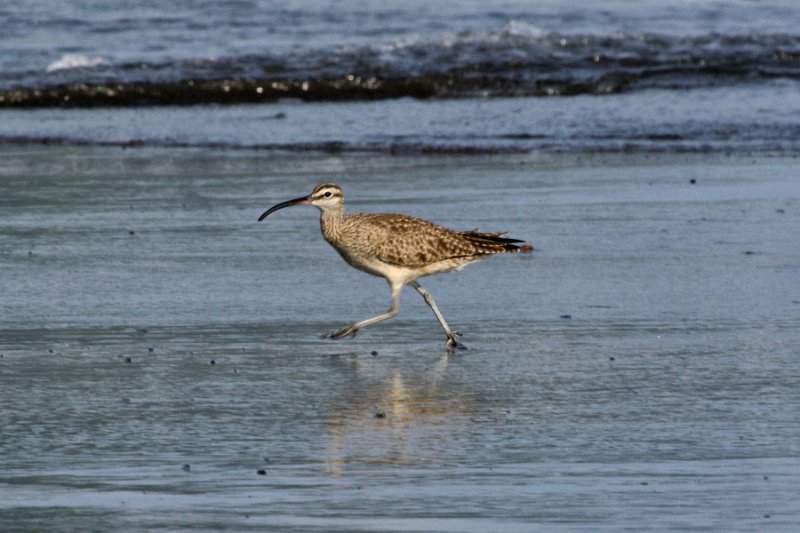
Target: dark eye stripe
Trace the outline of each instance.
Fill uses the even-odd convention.
[[[318,198],[329,198],[342,197],[342,194],[338,192],[326,191],[325,192],[317,195]]]

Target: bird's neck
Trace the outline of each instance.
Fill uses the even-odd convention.
[[[320,225],[323,236],[327,241],[332,243],[335,242],[340,234],[344,221],[344,209],[328,210],[323,210],[320,215]]]

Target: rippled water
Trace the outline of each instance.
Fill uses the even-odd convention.
[[[794,159],[691,156],[607,156],[395,157],[337,154],[290,158],[259,152],[75,147],[5,148],[0,167],[0,395],[0,529],[212,530],[217,529],[484,531],[666,529],[793,530],[800,521],[795,488],[800,480],[797,334],[800,318],[798,226],[800,195]],[[459,273],[422,280],[470,349],[448,356],[437,321],[413,291],[404,291],[399,316],[337,343],[318,335],[383,310],[390,301],[385,283],[349,268],[321,238],[314,208],[286,209],[262,224],[255,220],[267,205],[303,194],[323,180],[341,182],[353,210],[406,212],[458,228],[506,230],[535,244],[535,253],[492,258]]]
[[[796,487],[800,481],[800,405],[797,331],[800,326],[800,222],[797,2],[472,2],[296,1],[284,7],[261,1],[139,3],[42,1],[0,5],[0,453],[0,530],[141,530],[452,531],[652,530],[795,531],[800,521]],[[404,291],[399,316],[337,343],[319,336],[387,308],[390,298],[384,281],[353,270],[322,240],[314,208],[285,209],[261,224],[255,220],[271,204],[307,193],[319,182],[341,183],[353,210],[404,212],[456,228],[508,232],[535,245],[534,253],[493,258],[459,273],[422,280],[469,349],[448,356],[440,326],[415,292]]]
[[[641,2],[605,1],[588,6],[585,2],[408,2],[400,6],[357,0],[336,3],[336,10],[317,0],[305,0],[281,7],[269,2],[173,2],[168,12],[154,5],[121,6],[114,2],[10,4],[0,9],[5,31],[0,36],[0,143],[249,147],[278,151],[481,152],[700,152],[799,153],[800,61],[799,9],[796,2],[774,1],[767,7],[751,2]]]

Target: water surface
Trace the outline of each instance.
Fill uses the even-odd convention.
[[[796,334],[800,321],[798,225],[800,198],[793,159],[689,156],[600,156],[394,157],[333,154],[282,158],[260,152],[57,147],[4,150],[0,184],[0,293],[0,389],[5,408],[0,412],[0,522],[3,530],[53,529],[184,530],[237,529],[475,531],[697,529],[752,531],[794,529],[800,520],[797,498],[800,397]],[[422,280],[470,349],[448,356],[438,323],[413,291],[404,291],[398,317],[336,343],[318,335],[384,310],[390,302],[385,282],[353,270],[321,239],[314,208],[287,209],[259,224],[255,219],[268,205],[303,194],[323,180],[341,182],[352,210],[406,212],[462,229],[506,230],[535,244],[534,254],[497,257],[450,275]]]

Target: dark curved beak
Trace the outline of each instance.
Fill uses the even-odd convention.
[[[282,202],[275,205],[270,208],[261,215],[258,219],[259,222],[266,218],[267,216],[276,211],[284,208],[296,205],[311,205],[311,202],[309,196],[305,196],[298,198]]]

